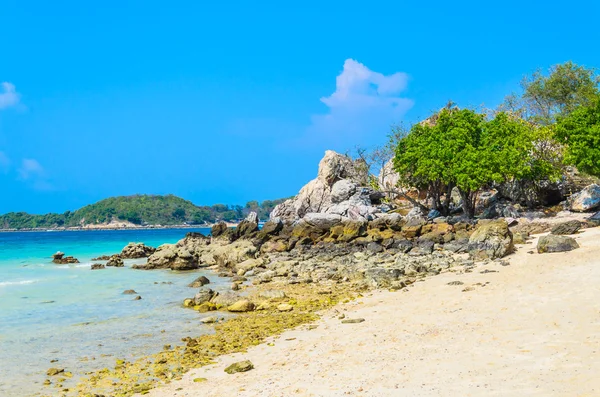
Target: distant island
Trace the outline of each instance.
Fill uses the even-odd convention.
[[[111,197],[81,208],[73,212],[67,211],[61,214],[51,213],[41,215],[31,214],[24,212],[12,212],[0,216],[0,230],[27,230],[81,228],[85,229],[138,227],[210,225],[218,221],[234,223],[243,218],[250,212],[256,212],[260,219],[267,219],[270,213],[277,204],[282,203],[286,199],[272,200],[266,200],[262,202],[250,201],[243,206],[235,205],[216,204],[211,206],[198,206],[188,200],[172,195],[133,195],[127,196]]]

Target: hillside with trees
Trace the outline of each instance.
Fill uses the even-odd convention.
[[[113,197],[105,199],[72,212],[68,211],[62,214],[53,213],[41,215],[35,215],[22,212],[16,212],[0,215],[0,228],[7,229],[25,229],[71,227],[90,225],[108,224],[112,221],[126,221],[140,226],[153,225],[200,225],[213,223],[220,220],[234,222],[244,218],[251,211],[257,212],[260,219],[266,219],[272,208],[283,200],[267,200],[261,203],[254,201],[248,202],[245,206],[217,204],[210,206],[197,206],[191,202],[172,195],[134,195],[130,196]]]

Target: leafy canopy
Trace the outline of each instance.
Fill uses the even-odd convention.
[[[567,116],[559,119],[555,129],[555,133],[558,140],[565,145],[565,162],[576,166],[579,170],[596,176],[600,176],[600,95],[588,106],[583,106],[577,109]]]

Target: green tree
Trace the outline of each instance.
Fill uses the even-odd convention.
[[[565,162],[576,166],[579,170],[596,176],[600,176],[600,96],[597,96],[589,106],[583,106],[575,110],[566,117],[559,118],[555,131],[556,136],[559,141],[565,145]]]
[[[422,189],[426,189],[433,208],[445,214],[449,212],[451,191],[455,186],[461,195],[463,212],[469,217],[475,216],[475,205],[478,194],[483,187],[516,179],[545,177],[552,171],[551,167],[535,158],[536,148],[536,129],[532,125],[506,113],[500,113],[489,122],[484,115],[468,109],[461,110],[447,106],[431,118],[412,127],[410,133],[399,141],[394,160],[395,169],[400,175],[403,183]]]
[[[525,119],[544,125],[552,125],[558,116],[566,116],[581,106],[587,106],[599,93],[598,86],[600,79],[595,70],[584,67],[569,61],[565,63],[552,66],[546,76],[539,70],[528,76],[524,77],[521,83],[522,95],[513,94],[506,98],[500,109],[510,111]]]

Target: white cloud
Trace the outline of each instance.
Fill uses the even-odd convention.
[[[37,160],[33,159],[22,159],[21,165],[17,171],[19,176],[20,180],[24,181],[34,189],[36,190],[45,191],[54,190],[54,186],[48,180],[47,175],[45,170],[42,166]]]
[[[19,177],[24,180],[28,180],[41,177],[44,177],[45,173],[44,169],[38,161],[34,159],[23,159],[22,162],[21,167],[18,169]]]
[[[349,143],[353,146],[359,144],[366,144],[373,140],[373,135],[378,138],[385,137],[391,124],[399,122],[401,118],[413,105],[413,101],[399,96],[407,87],[408,75],[402,72],[386,75],[371,70],[363,64],[351,59],[347,59],[344,64],[342,72],[336,78],[336,92],[320,100],[329,108],[329,113],[311,116],[312,123],[307,132],[307,138],[312,144],[316,140],[335,147]]]
[[[20,94],[16,90],[14,85],[8,82],[4,82],[0,84],[0,109],[2,109],[17,105],[20,99]]]
[[[0,172],[6,173],[7,172],[8,172],[11,162],[7,155],[4,152],[0,151]]]

